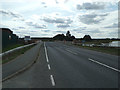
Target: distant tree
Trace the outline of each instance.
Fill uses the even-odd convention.
[[[71,36],[71,37],[72,42],[75,38],[75,36]]]
[[[71,37],[70,31],[67,31],[66,35],[67,37]]]
[[[65,36],[64,34],[58,34],[52,38],[55,40],[62,40],[60,41],[64,40]]]
[[[83,38],[83,40],[88,41],[92,40],[91,39],[91,36],[89,35],[85,35]]]
[[[110,40],[110,38],[106,38],[106,40]]]
[[[75,38],[75,36],[71,36],[70,31],[67,31],[66,36],[63,34],[58,34],[52,38],[55,40],[59,40],[63,41],[64,40],[69,41],[73,41]]]

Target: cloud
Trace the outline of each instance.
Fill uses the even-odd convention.
[[[74,28],[72,31],[78,32],[76,31],[82,31],[87,29],[87,27],[78,27],[80,28]]]
[[[46,29],[41,31],[45,32],[50,32],[52,30],[48,30],[47,31]]]
[[[120,0],[118,3],[118,10],[120,10]]]
[[[47,6],[44,6],[44,8],[47,8]]]
[[[78,6],[76,6],[78,10],[84,9],[87,10],[100,10],[105,8],[105,4],[101,2],[102,3],[98,2],[95,2],[91,3],[83,3],[82,5],[78,4],[76,5]]]
[[[90,14],[80,15],[79,18],[80,21],[85,24],[97,24],[104,20],[104,17],[108,15],[107,13],[102,14],[98,14],[92,13]]]
[[[13,12],[4,10],[2,9],[0,9],[0,12],[1,14],[11,16],[15,18],[21,18],[22,16]]]
[[[25,29],[25,27],[17,27],[20,29]]]
[[[100,33],[102,32],[98,29],[96,28],[92,28],[82,27],[78,27],[80,28],[76,28],[71,31],[74,31],[78,33],[90,34],[89,33],[91,34],[92,33]]]
[[[57,27],[60,28],[67,28],[71,26],[68,24],[58,24]]]
[[[61,17],[55,17],[47,16],[46,18],[46,15],[43,19],[43,21],[44,21],[48,23],[57,23],[66,24],[70,24],[74,21],[70,19],[71,18]]]
[[[41,2],[41,4],[47,4],[45,2]]]
[[[120,27],[118,24],[119,23],[113,23],[112,25],[104,27],[105,28],[116,28]]]
[[[58,0],[55,0],[55,3],[58,4],[59,3]]]
[[[26,21],[26,24],[29,26],[33,26],[35,28],[39,28],[43,29],[47,27],[47,26],[43,24],[35,23],[31,21]]]

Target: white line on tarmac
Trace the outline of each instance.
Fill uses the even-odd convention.
[[[73,54],[77,55],[78,54],[68,49],[65,50]]]
[[[49,63],[49,61],[47,51],[45,44],[45,41],[44,43],[45,53],[47,62]],[[55,86],[55,82],[53,76],[54,75],[50,75],[50,79],[51,79],[52,86]],[[50,69],[50,64],[48,64],[48,68],[50,71],[51,67]]]
[[[52,86],[55,86],[55,82],[53,76],[54,75],[50,75],[50,79],[51,79]]]
[[[120,72],[120,70],[112,67],[110,66],[97,61],[90,58],[87,59],[93,62],[103,66],[113,70],[119,72]]]
[[[45,53],[47,62],[49,62],[47,51],[45,44],[45,41],[44,43]]]
[[[50,71],[51,68],[49,64],[48,63],[48,68]]]

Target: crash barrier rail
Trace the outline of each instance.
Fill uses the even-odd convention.
[[[0,56],[1,57],[8,54],[13,52],[17,50],[19,50],[26,47],[31,46],[35,44],[36,44],[38,43],[34,43],[30,44],[18,47],[5,52],[1,53]]]

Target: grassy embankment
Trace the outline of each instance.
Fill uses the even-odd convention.
[[[2,53],[3,52],[16,48],[24,45],[25,44],[13,44],[15,45],[10,45],[5,48],[2,49]]]
[[[34,46],[34,45],[30,46],[29,46],[21,49],[13,52],[3,57],[2,58],[2,64],[4,64],[10,61],[23,54],[28,50]],[[17,45],[16,44],[16,46],[17,46]],[[1,63],[1,62],[0,61],[0,63]]]
[[[92,47],[88,46],[83,46],[75,44],[81,48],[89,49],[92,50],[101,52],[111,54],[112,55],[116,55],[120,56],[120,48],[116,47],[107,47],[103,46],[105,47],[95,46]],[[109,43],[113,41],[111,40],[103,40],[105,41],[101,40],[96,40],[98,41],[85,42],[85,44],[93,44],[100,45],[102,43]]]
[[[110,54],[115,55],[119,55],[120,57],[120,48],[116,48],[108,47],[95,47],[83,46],[77,45],[81,48],[83,48],[92,50],[101,52]]]

